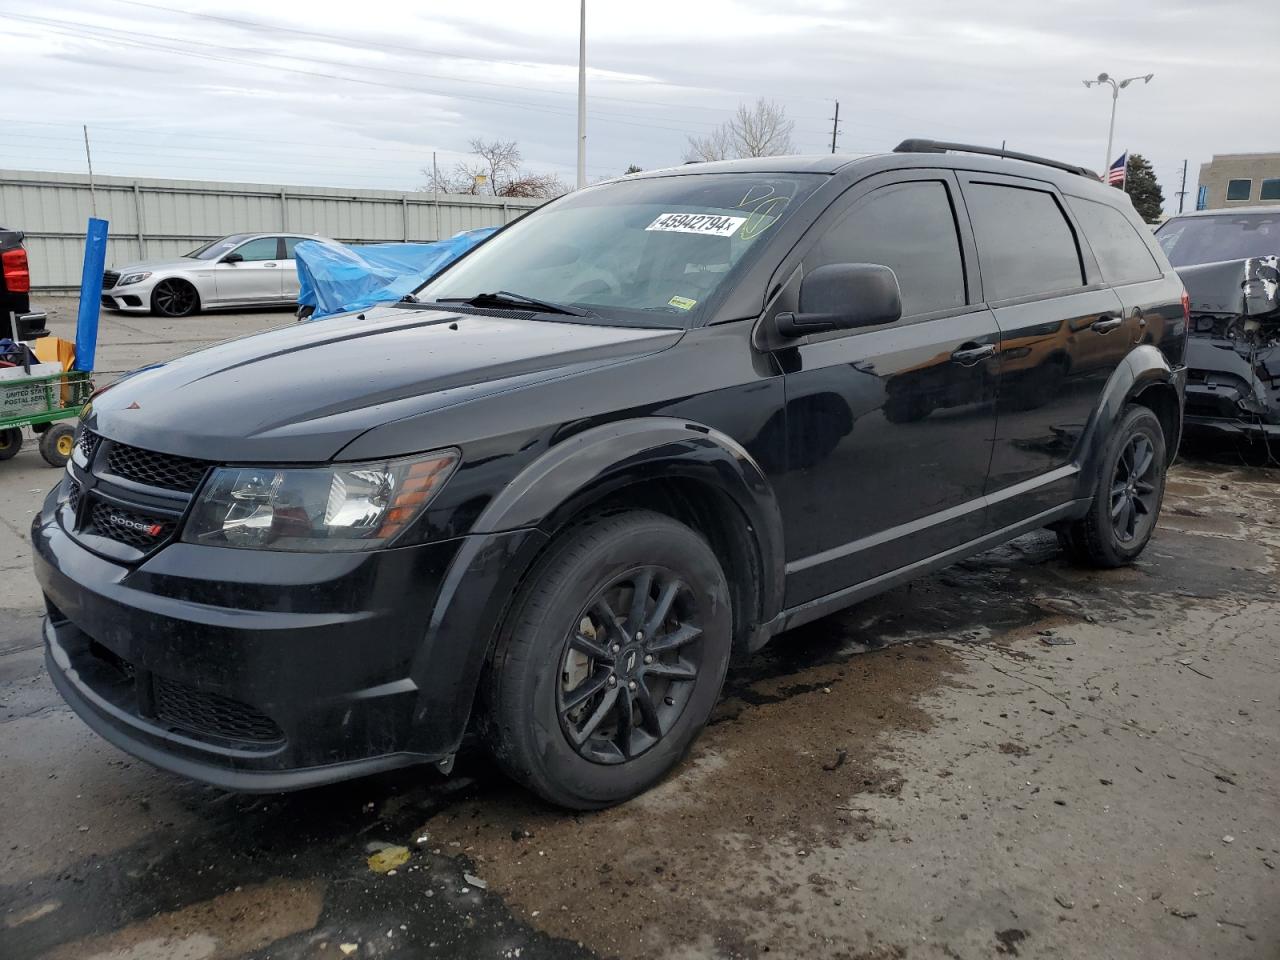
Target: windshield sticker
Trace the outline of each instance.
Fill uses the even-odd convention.
[[[672,212],[659,215],[645,230],[653,231],[678,232],[725,237],[731,236],[747,221],[746,217],[716,215],[717,214],[697,214]]]
[[[695,299],[679,296],[672,296],[668,302],[669,305],[682,310],[690,310],[698,303]]]

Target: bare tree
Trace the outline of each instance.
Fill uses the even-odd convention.
[[[742,157],[761,157],[782,155],[795,152],[791,137],[795,123],[787,118],[785,108],[775,102],[760,98],[751,106],[740,104],[734,116],[729,122],[738,154]]]
[[[557,175],[529,173],[521,168],[522,156],[516,141],[472,139],[468,144],[476,159],[458,162],[451,171],[437,175],[430,169],[424,169],[423,173],[427,178],[426,190],[440,193],[519,198],[551,198],[568,192],[568,188]]]
[[[760,97],[754,104],[740,104],[732,117],[706,136],[689,136],[685,160],[718,160],[732,158],[775,156],[795,152],[791,137],[795,123],[787,118],[785,107]]]
[[[724,160],[734,156],[733,134],[728,123],[723,123],[706,136],[689,136],[684,158],[687,162]]]

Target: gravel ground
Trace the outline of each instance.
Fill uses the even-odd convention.
[[[1280,958],[1280,589],[1280,472],[1185,460],[1175,468],[1160,529],[1140,564],[1118,572],[1086,572],[1064,564],[1050,535],[1032,535],[782,637],[731,676],[722,704],[688,761],[664,784],[639,800],[602,814],[567,816],[510,787],[475,750],[462,755],[451,778],[413,770],[288,796],[244,797],[194,785],[156,771],[101,742],[63,706],[43,672],[38,640],[40,601],[29,568],[27,524],[55,474],[30,448],[0,468],[0,560],[7,585],[0,651],[0,958],[462,957],[607,957],[1075,958]],[[282,313],[167,320],[107,317],[98,368],[119,370],[292,318]]]

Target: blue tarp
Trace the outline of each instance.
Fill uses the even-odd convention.
[[[428,278],[495,232],[496,228],[484,228],[460,233],[445,240],[429,243],[394,243],[352,246],[333,242],[307,240],[297,245],[295,254],[300,285],[298,304],[315,308],[310,320],[371,307],[377,303],[394,302],[423,284]]]

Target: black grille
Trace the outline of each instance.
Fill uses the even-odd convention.
[[[120,279],[120,273],[113,271],[105,271],[103,275],[103,289],[108,290],[112,289]]]
[[[126,544],[140,550],[149,550],[165,540],[173,531],[176,522],[172,518],[152,516],[101,501],[93,502],[87,527],[88,531]]]
[[[127,445],[113,442],[109,449],[107,459],[108,470],[116,476],[145,485],[189,493],[195,491],[209,466],[209,462],[145,450]]]
[[[94,456],[99,446],[101,439],[97,434],[89,430],[82,428],[77,439],[77,447],[87,463],[91,463]]]
[[[285,738],[279,727],[268,717],[250,706],[220,695],[201,691],[172,679],[155,676],[153,685],[156,717],[167,723],[199,734],[227,739],[264,743],[281,741]]]
[[[78,513],[79,505],[82,491],[81,486],[76,480],[68,478],[67,495],[67,504],[73,514]]]

